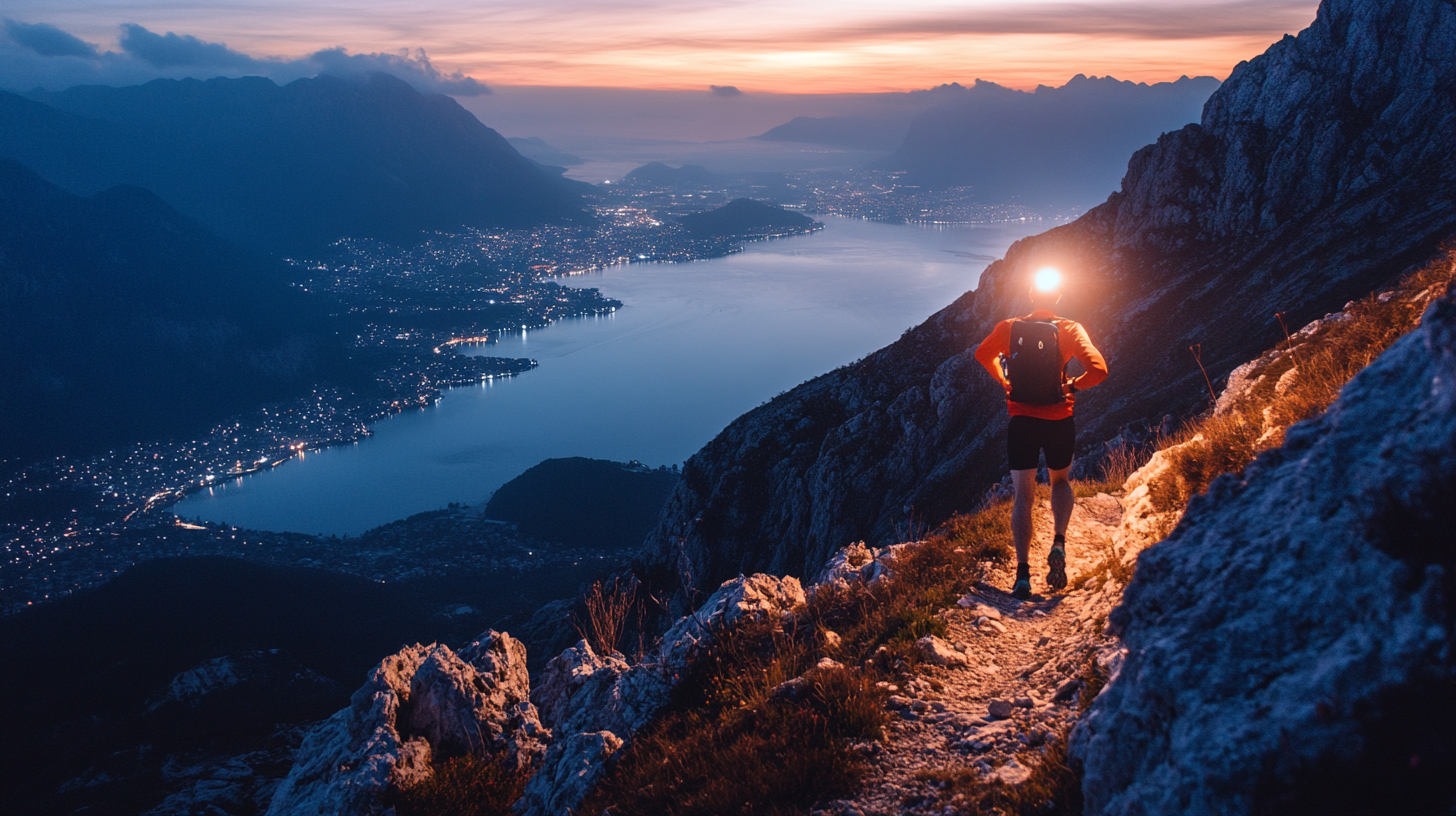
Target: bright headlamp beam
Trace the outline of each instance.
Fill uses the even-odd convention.
[[[1037,289],[1042,292],[1051,292],[1060,288],[1062,277],[1060,272],[1054,268],[1048,267],[1040,270],[1035,274],[1034,280],[1034,284]]]

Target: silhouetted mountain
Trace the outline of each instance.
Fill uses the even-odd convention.
[[[548,541],[583,547],[622,549],[638,546],[656,522],[665,501],[681,477],[664,467],[654,470],[636,465],[577,457],[545,460],[498,488],[483,510],[488,518],[516,523],[522,533]]]
[[[801,116],[753,138],[758,140],[811,143],[855,149],[892,151],[901,145],[917,112],[910,110],[887,111],[883,116],[829,117],[818,118]]]
[[[969,186],[984,201],[1016,200],[1036,204],[1092,204],[1114,191],[1129,154],[1163,134],[1198,120],[1204,103],[1220,83],[1209,76],[1151,85],[1078,75],[1061,88],[1041,86],[1029,94],[979,80],[955,101],[934,107],[915,118],[896,153],[873,165],[878,169],[907,171],[906,182],[932,187]]]
[[[739,197],[714,210],[683,216],[679,221],[691,235],[698,238],[773,235],[802,232],[815,228],[817,223],[812,218],[774,205]]]
[[[569,167],[584,164],[585,160],[577,156],[558,149],[539,137],[512,137],[507,139],[508,143],[524,156],[543,165]]]
[[[281,398],[296,393],[342,362],[341,346],[321,333],[326,316],[286,284],[284,266],[258,259],[219,239],[145,190],[120,186],[83,199],[55,187],[14,161],[0,159],[0,424],[0,456],[37,456],[61,450],[78,451],[202,426],[261,399]]]
[[[82,195],[120,184],[143,186],[224,237],[258,248],[293,253],[314,249],[343,236],[408,240],[423,230],[452,230],[463,226],[528,226],[543,222],[585,218],[578,183],[564,180],[517,153],[505,140],[446,95],[422,95],[405,82],[381,73],[359,81],[322,76],[278,86],[266,78],[158,80],[136,87],[81,86],[61,92],[36,92],[30,100],[0,92],[0,155],[18,159],[49,180]]]
[[[699,190],[725,185],[726,179],[716,175],[699,165],[685,165],[679,168],[673,168],[663,162],[652,162],[629,172],[624,178],[625,182],[658,187],[691,190]]]
[[[1447,0],[1325,0],[1313,26],[1238,67],[1207,103],[1202,122],[1165,135],[1133,155],[1120,191],[1073,223],[1020,241],[983,273],[976,289],[866,359],[807,382],[735,421],[684,465],[682,480],[648,542],[647,566],[675,576],[685,556],[701,589],[755,570],[811,577],[837,549],[859,539],[876,546],[902,541],[908,530],[974,508],[1006,472],[1004,393],[973,359],[973,349],[999,320],[1029,311],[1026,293],[1036,269],[1057,264],[1067,273],[1066,296],[1057,311],[1082,322],[1109,362],[1110,378],[1077,398],[1077,428],[1083,454],[1165,417],[1194,414],[1208,405],[1204,375],[1189,348],[1196,344],[1213,383],[1284,338],[1274,313],[1301,327],[1431,258],[1456,232],[1456,100],[1448,91],[1456,77],[1456,51],[1449,48],[1456,12]]]

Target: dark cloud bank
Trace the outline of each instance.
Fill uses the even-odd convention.
[[[52,25],[4,19],[0,24],[0,83],[11,90],[58,89],[84,84],[132,85],[160,78],[260,75],[281,83],[322,74],[349,77],[381,72],[400,78],[424,92],[444,93],[456,96],[478,96],[491,92],[486,86],[460,72],[444,73],[435,68],[423,50],[387,53],[351,54],[342,47],[321,50],[299,59],[257,58],[229,48],[225,45],[171,32],[160,34],[131,23],[120,25],[119,51],[106,51]]]

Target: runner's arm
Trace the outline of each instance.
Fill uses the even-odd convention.
[[[1010,345],[1011,321],[1000,321],[976,349],[974,354],[976,359],[1004,389],[1010,390],[1010,383],[1006,377],[999,360],[1000,355],[1008,353]]]
[[[1072,380],[1073,387],[1079,391],[1093,387],[1104,381],[1108,375],[1108,369],[1104,357],[1091,342],[1084,328],[1079,324],[1074,324],[1068,333],[1072,337],[1072,355],[1080,361],[1085,369],[1083,374]]]

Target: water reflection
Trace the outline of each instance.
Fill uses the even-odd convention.
[[[627,304],[615,313],[577,318],[532,331],[524,328],[491,345],[465,347],[463,353],[536,358],[541,366],[524,375],[452,390],[437,405],[379,422],[373,436],[191,497],[176,508],[180,514],[264,529],[354,534],[381,523],[452,502],[477,503],[510,478],[545,458],[567,456],[641,460],[650,465],[680,463],[739,415],[788,388],[879,349],[974,286],[989,257],[1000,257],[1015,240],[1047,227],[1039,221],[988,226],[945,225],[899,226],[849,219],[827,219],[827,229],[808,236],[754,244],[737,256],[687,264],[638,264],[562,279],[563,285],[592,286]]]

